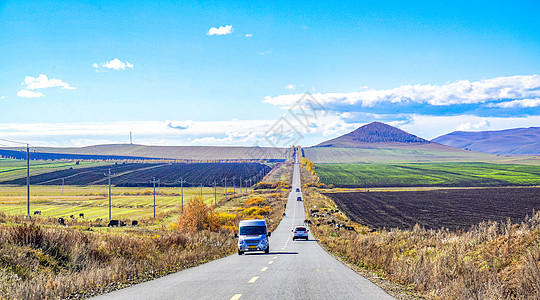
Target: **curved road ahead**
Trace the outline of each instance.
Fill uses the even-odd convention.
[[[303,202],[296,199],[301,193],[295,192],[297,188],[301,188],[299,166],[297,161],[294,168],[292,189],[287,202],[286,215],[270,238],[270,254],[256,253],[248,253],[241,256],[233,255],[156,279],[94,298],[97,299],[243,299],[395,299],[384,291],[334,258],[322,249],[310,234],[310,241],[292,241],[291,230],[295,225],[302,225],[305,216]]]

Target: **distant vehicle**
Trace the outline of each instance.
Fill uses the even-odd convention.
[[[300,188],[296,188],[296,192],[300,192]]]
[[[302,201],[302,197],[298,197],[297,200],[298,201]]]
[[[244,254],[244,252],[253,251],[264,251],[267,255],[269,252],[269,242],[268,237],[272,234],[267,231],[267,225],[265,220],[257,219],[255,220],[244,220],[240,221],[239,226],[239,232],[236,236],[238,237],[238,255]]]
[[[303,239],[308,240],[308,234],[309,230],[305,227],[301,226],[296,226],[293,231],[292,229],[293,235],[293,241],[297,239]]]

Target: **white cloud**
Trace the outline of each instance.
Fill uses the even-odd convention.
[[[245,34],[245,37],[251,37],[254,35],[250,34]]]
[[[115,58],[112,60],[101,64],[101,67],[109,69],[120,70],[124,70],[127,68],[134,68],[134,65],[128,62],[127,61],[123,62],[117,58]],[[100,66],[96,63],[95,62],[92,66],[95,68],[99,68]]]
[[[472,82],[465,80],[439,85],[404,85],[394,89],[376,90],[369,90],[346,93],[317,93],[312,95],[323,104],[331,104],[345,106],[360,105],[364,107],[370,107],[380,103],[399,103],[410,102],[425,103],[437,106],[460,104],[467,104],[484,103],[490,101],[498,101],[502,99],[511,99],[518,100],[530,98],[540,98],[540,75],[527,75],[523,76],[502,77]],[[264,102],[280,106],[288,106],[293,104],[302,96],[298,94],[290,94],[273,97],[268,96],[264,98]]]
[[[462,131],[473,130],[488,129],[489,127],[489,122],[485,119],[477,123],[473,123],[469,122],[463,123],[457,126],[457,130]]]
[[[540,106],[540,98],[536,98],[538,99],[526,99],[510,101],[493,104],[488,105],[491,107],[510,108],[515,108],[519,107],[524,108],[529,108],[536,107]]]
[[[224,26],[220,26],[219,28],[213,27],[208,30],[207,35],[211,36],[214,35],[227,35],[232,33],[233,29],[232,25],[228,25]]]
[[[37,92],[26,90],[23,89],[17,93],[17,96],[24,98],[38,98],[44,96],[41,92]]]
[[[8,98],[8,96],[1,96],[0,99],[2,99],[3,100]]]
[[[293,90],[296,88],[296,85],[292,84],[289,84],[285,86],[286,89]]]
[[[63,89],[67,89],[71,90],[75,89],[68,84],[64,82],[61,80],[52,78],[50,79],[44,74],[40,74],[38,77],[26,76],[24,81],[23,84],[27,85],[27,89],[31,90],[55,87],[60,87]]]

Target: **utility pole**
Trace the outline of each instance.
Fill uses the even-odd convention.
[[[112,218],[111,209],[111,170],[109,167],[108,172],[108,187],[109,191],[108,195],[109,203],[109,222]]]
[[[213,186],[214,184],[214,199],[215,201],[214,200],[215,204],[214,205],[216,208],[217,204],[217,184],[214,180]]]
[[[240,194],[242,194],[242,179],[240,176],[239,181]]]
[[[154,176],[153,178],[153,214],[154,220],[156,217],[156,180]]]
[[[29,162],[29,144],[27,144],[27,216],[30,217],[30,187]]]
[[[184,201],[183,188],[183,186],[184,181],[182,177],[180,181],[181,181],[181,212],[185,211],[184,210],[184,203],[183,205]]]

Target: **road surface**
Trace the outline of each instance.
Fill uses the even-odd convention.
[[[310,234],[310,240],[306,241],[301,240],[293,242],[291,230],[295,225],[302,225],[305,215],[302,201],[297,201],[297,196],[302,196],[302,192],[296,192],[297,187],[301,189],[299,166],[297,161],[294,166],[292,187],[286,207],[286,215],[270,238],[270,254],[258,253],[247,253],[241,256],[233,255],[153,280],[97,297],[96,299],[243,299],[394,299],[383,290],[347,267],[323,250]]]

